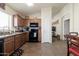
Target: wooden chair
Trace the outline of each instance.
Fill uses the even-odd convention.
[[[69,34],[65,35],[65,36],[67,40],[67,56],[71,55],[69,54],[71,53],[76,56],[79,56],[79,40],[78,33],[76,32],[70,32]]]

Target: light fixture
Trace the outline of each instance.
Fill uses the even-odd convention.
[[[33,6],[35,4],[28,2],[30,3],[25,3],[29,6]]]

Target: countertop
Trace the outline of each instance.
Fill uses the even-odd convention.
[[[15,32],[15,33],[4,35],[2,35],[1,34],[0,39],[5,38],[10,36],[19,35],[17,34],[28,33],[26,32]]]

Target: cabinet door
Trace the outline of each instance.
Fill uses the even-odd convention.
[[[24,36],[24,40],[25,42],[28,41],[28,33],[25,33]]]
[[[25,44],[24,43],[24,34],[21,34],[21,45]]]
[[[5,55],[9,55],[14,52],[14,37],[8,37],[10,38],[6,38],[4,42],[4,53]]]
[[[23,34],[24,42],[28,41],[29,39],[29,32],[28,34],[27,32]]]
[[[22,26],[22,20],[19,16],[18,19],[18,26]]]
[[[27,40],[27,33],[22,33],[21,36],[21,45],[23,45]]]
[[[24,44],[25,41],[25,33],[22,34],[23,42]]]
[[[24,43],[26,42],[27,38],[27,33],[23,33],[23,37]]]
[[[21,23],[19,24],[23,27],[26,26],[26,20],[25,19],[21,19],[20,21]]]
[[[17,15],[14,15],[13,17],[14,21],[13,19],[13,25],[16,26],[21,26],[22,27],[26,26],[26,19],[24,19],[21,17]]]
[[[16,35],[15,38],[14,42],[15,44],[15,50],[19,48],[21,46],[20,42],[21,43],[20,35]]]

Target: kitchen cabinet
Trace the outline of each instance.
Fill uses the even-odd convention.
[[[22,27],[26,26],[27,21],[25,21],[27,20],[23,18],[18,15],[14,15],[13,20],[13,24],[14,26],[18,26]]]
[[[16,35],[15,34],[14,44],[15,50],[19,48],[21,45],[21,41],[20,34]]]
[[[26,32],[18,35],[15,35],[15,41],[14,39],[15,45],[15,50],[22,46],[25,42],[26,44],[27,38],[27,33]]]
[[[28,32],[27,32],[23,34],[24,38],[24,42],[28,41]]]
[[[26,37],[25,35],[26,40],[24,41],[28,42],[29,40],[29,32],[26,32]]]
[[[5,35],[2,39],[0,36],[0,55],[3,55],[1,56],[5,55],[9,56],[10,55],[18,49],[25,43],[26,43],[28,35],[27,37],[28,32],[27,34],[27,32],[22,32],[18,34],[17,33],[13,35],[11,33],[9,37],[9,34],[6,38]]]
[[[14,52],[14,37],[12,36],[10,37],[5,38],[4,43],[4,55],[9,55]]]
[[[24,27],[26,24],[24,23],[27,21],[19,16],[18,17],[18,26]]]
[[[21,45],[23,45],[27,40],[28,42],[28,33],[24,32],[26,33],[22,33],[21,36]]]

